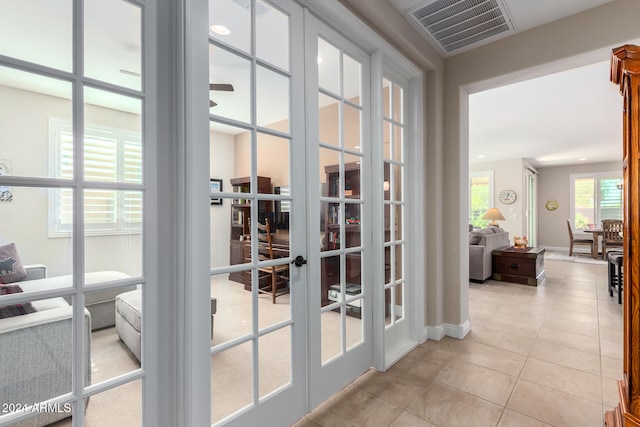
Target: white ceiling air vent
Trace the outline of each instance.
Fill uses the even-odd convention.
[[[486,43],[502,34],[513,30],[513,25],[501,0],[434,0],[411,9],[406,12],[410,18],[426,35],[428,40],[441,50],[446,56]]]

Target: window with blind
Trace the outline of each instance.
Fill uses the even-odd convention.
[[[571,221],[575,229],[599,228],[603,219],[622,219],[622,172],[608,172],[606,173],[578,174],[570,176],[571,202]]]
[[[85,130],[84,151],[84,180],[87,182],[142,183],[142,151],[140,135],[130,131],[103,128],[95,126],[87,126]],[[89,235],[121,234],[141,231],[142,217],[142,193],[138,191],[115,190],[99,188],[85,190],[84,201],[85,232]],[[71,123],[53,119],[49,122],[51,129],[50,136],[51,152],[54,158],[55,177],[63,179],[73,179],[73,135]],[[70,235],[73,219],[73,194],[72,189],[54,189],[50,198],[49,234],[53,237]]]

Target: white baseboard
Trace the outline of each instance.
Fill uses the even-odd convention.
[[[426,326],[425,331],[426,329],[426,335],[427,339],[438,341],[440,341],[445,335],[445,330],[444,325],[440,325],[438,326]]]
[[[468,318],[463,324],[457,325],[446,323],[436,326],[426,326],[426,334],[428,339],[439,341],[445,336],[447,336],[458,339],[463,339],[471,330],[471,322]]]

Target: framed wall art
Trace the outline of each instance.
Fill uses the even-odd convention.
[[[210,178],[210,185],[209,189],[210,195],[210,205],[222,205],[222,198],[218,197],[219,193],[222,192],[222,179],[218,179]]]

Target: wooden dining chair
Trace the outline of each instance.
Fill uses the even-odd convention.
[[[259,281],[258,292],[271,294],[273,304],[276,304],[276,297],[289,293],[289,264],[284,264],[259,268]],[[277,259],[274,255],[273,241],[271,233],[271,224],[267,217],[264,225],[258,222],[259,257],[260,261]],[[267,283],[263,286],[263,281]]]
[[[571,225],[571,222],[568,218],[567,223],[570,240],[569,255],[572,257],[574,244],[577,245],[589,245],[591,250],[592,256],[597,256],[593,254],[593,250],[594,240],[592,239],[578,239],[574,238],[574,237]]]
[[[602,259],[606,259],[606,255],[607,249],[616,248],[623,248],[623,220],[603,220],[602,223],[603,236],[602,241]]]

